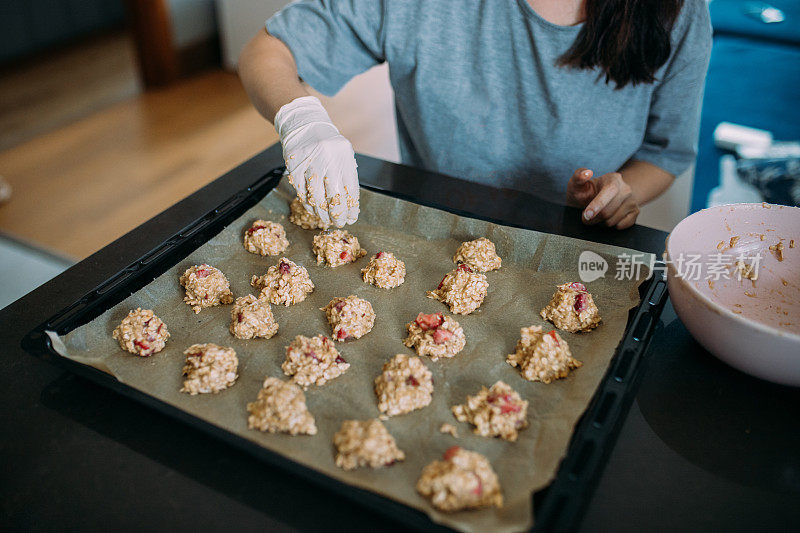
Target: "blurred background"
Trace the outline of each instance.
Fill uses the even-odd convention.
[[[275,130],[252,109],[234,71],[240,49],[287,0],[3,0],[0,4],[0,309],[4,306],[277,141]],[[763,200],[790,205],[800,205],[800,44],[800,3],[796,0],[753,1],[713,0],[710,4],[715,39],[705,93],[696,169],[679,178],[667,194],[645,210],[639,222],[667,231],[689,213],[713,204]],[[333,98],[320,97],[344,135],[351,140],[357,152],[397,162],[398,154],[392,98],[386,66],[377,67],[357,77]]]

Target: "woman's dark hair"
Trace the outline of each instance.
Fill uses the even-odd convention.
[[[614,81],[619,89],[628,84],[651,83],[655,81],[655,73],[668,59],[671,51],[670,34],[684,0],[585,0],[585,22],[574,44],[558,61],[560,65],[583,69],[598,68],[607,83]]]

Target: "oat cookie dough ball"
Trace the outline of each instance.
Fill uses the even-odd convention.
[[[165,346],[166,340],[170,335],[166,326],[160,318],[156,316],[152,310],[138,308],[129,312],[112,334],[112,338],[116,339],[122,349],[139,356],[147,357],[162,350]]]
[[[480,272],[485,272],[499,269],[501,266],[501,259],[496,252],[495,243],[484,237],[471,241],[464,242],[458,249],[453,259],[454,263],[465,264]]]
[[[310,385],[321,386],[344,373],[350,366],[335,348],[332,341],[323,335],[318,335],[311,338],[299,335],[286,348],[286,359],[281,368],[287,376],[291,376],[293,382],[305,389]]]
[[[350,470],[360,467],[366,467],[377,468],[391,465],[406,458],[404,452],[398,448],[395,440],[379,419],[372,419],[367,421],[345,420],[342,424],[341,429],[333,436],[333,442],[338,451],[335,461],[336,465],[345,470]]]
[[[445,317],[442,313],[426,314],[420,312],[414,321],[406,325],[408,335],[403,342],[405,346],[415,349],[419,356],[430,356],[434,362],[441,357],[452,358],[465,347],[466,340],[463,328],[451,317]]]
[[[185,289],[186,294],[184,300],[192,309],[195,313],[199,313],[203,308],[213,307],[223,304],[230,304],[234,300],[229,281],[220,270],[207,264],[191,266],[179,278],[180,283]]]
[[[480,391],[474,396],[468,396],[465,404],[453,406],[451,410],[458,421],[471,423],[475,426],[474,433],[486,437],[498,437],[510,441],[516,441],[518,436],[518,430],[527,427],[527,415],[528,401],[522,400],[519,394],[503,381],[497,381],[491,388],[481,387]]]
[[[181,391],[194,395],[201,393],[217,393],[233,385],[237,377],[238,359],[235,351],[231,348],[210,343],[206,344],[197,344],[190,346],[184,353],[187,358],[182,372],[185,377]]]
[[[237,298],[231,312],[231,322],[229,330],[238,339],[270,338],[278,332],[278,325],[274,318],[270,305],[267,301],[258,299],[252,295]]]
[[[294,435],[302,434],[309,435],[315,435],[317,431],[314,418],[307,408],[304,392],[297,385],[272,377],[267,377],[255,401],[247,404],[248,418],[248,428],[273,433],[279,432]]]
[[[380,251],[371,258],[366,268],[361,270],[362,278],[364,282],[369,283],[377,287],[387,289],[396,287],[400,285],[404,282],[406,271],[404,262],[396,258],[393,253],[386,251]]]
[[[308,230],[315,229],[327,229],[330,225],[323,222],[320,218],[306,210],[299,198],[295,197],[290,204],[290,210],[289,221],[294,224]]]
[[[557,379],[566,377],[572,369],[579,368],[583,363],[573,358],[567,342],[558,335],[555,330],[543,334],[541,326],[531,326],[521,329],[521,338],[517,344],[515,353],[508,355],[507,362],[514,367],[518,367],[523,377],[530,381],[540,381],[547,384]]]
[[[408,413],[414,410],[423,408],[431,403],[433,390],[433,382],[432,375],[419,357],[410,357],[404,354],[399,354],[383,365],[383,373],[375,379],[375,392],[377,397],[379,410],[387,416],[394,416]]]
[[[435,291],[427,291],[427,297],[439,300],[449,306],[452,313],[465,315],[473,312],[481,305],[488,291],[488,282],[485,275],[473,271],[471,267],[461,263],[457,268],[445,275]]]
[[[417,491],[423,496],[430,499],[433,506],[441,511],[450,512],[492,506],[503,507],[503,499],[498,478],[487,458],[476,452],[468,451],[458,446],[452,446],[443,454],[443,460],[434,461],[424,468],[416,486]]]
[[[584,284],[577,282],[559,285],[550,302],[540,313],[543,318],[553,323],[557,328],[571,333],[588,331],[597,327],[601,320],[598,309],[593,300],[592,295],[588,293]]]
[[[334,267],[354,262],[359,258],[366,255],[366,251],[360,247],[358,239],[345,230],[335,230],[321,233],[313,238],[312,252],[316,255],[317,264],[325,264],[329,266]]]
[[[327,320],[331,326],[333,338],[339,342],[349,338],[358,339],[370,332],[373,327],[376,316],[372,306],[369,301],[351,295],[347,297],[337,297],[330,301],[328,305],[320,309],[326,313]]]
[[[270,304],[289,306],[303,301],[314,289],[314,285],[307,271],[304,267],[293,262],[285,257],[281,257],[277,265],[271,266],[265,275],[252,277],[250,284],[260,292],[259,299],[266,299]]]
[[[249,252],[263,256],[270,255],[277,255],[288,249],[289,243],[286,237],[285,230],[281,224],[258,219],[244,232],[243,242],[245,249]]]

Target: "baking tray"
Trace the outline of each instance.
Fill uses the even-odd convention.
[[[446,530],[443,526],[435,524],[423,513],[371,492],[354,487],[290,460],[252,442],[241,438],[120,382],[109,374],[57,355],[45,331],[50,330],[62,335],[92,320],[150,282],[207,241],[267,195],[280,182],[284,168],[274,169],[246,188],[235,193],[214,209],[203,215],[26,334],[21,345],[26,351],[62,366],[75,373],[171,416],[246,451],[267,462],[310,480],[417,529],[430,530]],[[656,274],[639,286],[641,303],[630,311],[626,329],[608,368],[587,409],[576,426],[565,456],[552,483],[534,494],[535,531],[568,531],[576,528],[632,400],[644,367],[647,348],[667,298],[666,283],[657,264]],[[364,184],[365,189],[451,212],[456,214],[514,227],[522,227],[423,201]]]

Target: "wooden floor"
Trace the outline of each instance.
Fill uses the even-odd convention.
[[[207,72],[166,89],[128,94],[127,84],[119,82],[136,73],[130,56],[126,65],[108,56],[120,55],[119,42],[89,49],[94,53],[72,54],[85,57],[88,67],[70,55],[30,67],[16,78],[17,83],[0,84],[0,99],[3,103],[0,125],[16,123],[17,139],[44,128],[50,130],[24,142],[6,141],[14,145],[0,152],[0,172],[15,188],[11,201],[0,206],[0,230],[77,259],[82,259],[278,140],[274,128],[253,109],[235,74],[219,70]],[[394,161],[398,158],[392,99],[387,69],[383,66],[356,78],[334,98],[322,98],[334,121],[358,151]],[[91,106],[98,108],[88,116],[74,120]],[[70,85],[83,86],[84,95]],[[115,98],[125,101],[108,105]]]

